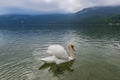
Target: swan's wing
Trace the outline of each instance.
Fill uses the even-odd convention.
[[[64,59],[68,60],[69,58],[69,57],[65,49],[60,45],[52,45],[48,47],[48,51],[54,55],[56,57],[60,59]]]

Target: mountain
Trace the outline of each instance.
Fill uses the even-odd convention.
[[[107,6],[105,7],[98,7],[86,8],[82,10],[77,12],[76,15],[75,23],[76,23],[87,24],[85,23],[90,24],[101,24],[116,23],[120,23],[120,6]]]
[[[77,12],[76,14],[79,15],[83,16],[87,16],[100,15],[109,15],[116,14],[120,14],[120,6],[108,6],[104,7],[96,7],[86,8],[82,10]]]
[[[74,16],[73,18],[73,14],[52,14],[48,15],[4,15],[0,16],[0,24],[7,24],[5,23],[9,24],[11,23],[14,24],[61,24],[70,23],[70,20],[73,20]]]
[[[116,6],[112,7],[114,6],[110,7],[110,6],[108,7],[98,7],[86,8],[82,10],[77,12],[78,13],[70,14],[53,14],[37,15],[31,15],[17,14],[1,15],[0,18],[0,27],[3,26],[3,27],[6,26],[11,26],[15,25],[14,26],[18,25],[22,26],[20,25],[37,24],[112,24],[110,25],[115,24],[119,25],[120,21],[120,6]]]

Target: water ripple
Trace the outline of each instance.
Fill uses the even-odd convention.
[[[47,29],[41,30],[33,30],[13,31],[1,31],[0,34],[2,34],[2,35],[0,39],[1,44],[0,47],[0,80],[50,80],[53,75],[53,73],[48,71],[49,68],[40,71],[38,69],[42,64],[40,60],[39,59],[43,57],[47,56],[46,51],[49,45],[56,44],[60,44],[66,47],[66,43],[70,42],[74,43],[76,51],[75,52],[76,59],[74,64],[73,65],[74,71],[69,73],[70,72],[65,72],[65,74],[60,76],[60,77],[64,78],[61,80],[77,80],[81,79],[82,80],[86,80],[87,78],[91,80],[91,75],[96,80],[102,80],[100,79],[96,79],[96,77],[103,77],[107,80],[111,80],[109,79],[115,80],[114,76],[115,77],[119,79],[118,80],[120,79],[119,75],[120,73],[119,71],[120,67],[120,52],[119,54],[120,47],[120,43],[119,38],[113,36],[113,37],[117,39],[113,39],[108,40],[107,38],[99,38],[100,35],[101,37],[101,33],[99,33],[94,37],[92,37],[96,34],[92,33],[88,33],[91,31],[86,29],[81,32],[83,30],[78,28],[74,29],[72,27],[71,31],[70,29],[61,30],[55,29],[45,30]],[[105,29],[108,30],[108,27]],[[103,72],[100,71],[103,70]]]

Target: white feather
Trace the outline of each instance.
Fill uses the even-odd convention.
[[[69,57],[65,49],[63,49],[65,48],[60,45],[52,45],[48,47],[48,51],[52,53],[52,55],[53,55],[60,59],[66,59],[66,61]]]
[[[58,64],[63,63],[74,59],[71,57],[70,58],[67,52],[64,48],[65,47],[63,47],[60,45],[50,45],[48,48],[47,53],[53,55],[45,58],[42,58],[41,61],[44,61],[46,63],[54,63]]]

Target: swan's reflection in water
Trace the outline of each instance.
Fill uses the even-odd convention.
[[[52,72],[54,77],[55,76],[56,76],[60,74],[64,74],[65,71],[73,72],[75,70],[71,68],[75,60],[73,60],[65,63],[63,63],[58,65],[54,63],[45,63],[41,66],[40,66],[39,70],[48,69],[49,68],[48,72],[49,71]]]

